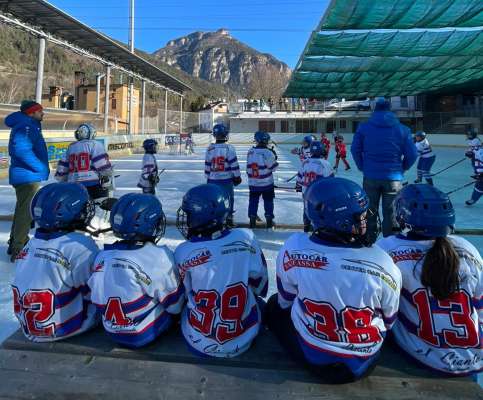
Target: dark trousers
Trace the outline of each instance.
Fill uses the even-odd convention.
[[[369,199],[369,204],[371,212],[368,219],[367,229],[369,237],[374,240],[377,238],[378,232],[378,221],[379,205],[382,198],[382,212],[383,216],[382,225],[382,231],[384,238],[391,235],[398,230],[398,225],[395,220],[393,203],[396,196],[402,187],[401,181],[379,180],[364,178],[363,183],[363,187],[367,194]]]
[[[293,360],[301,364],[312,373],[328,383],[338,384],[352,382],[363,377],[368,375],[375,368],[375,363],[368,368],[362,376],[356,377],[350,369],[345,364],[341,363],[318,365],[310,364],[306,359],[299,342],[298,335],[291,318],[291,309],[282,309],[278,303],[278,294],[273,294],[267,302],[266,311],[266,320],[268,327],[274,334]]]
[[[23,248],[29,239],[28,233],[31,227],[32,221],[30,210],[30,205],[34,196],[40,188],[40,184],[37,182],[32,182],[14,186],[16,197],[16,203],[10,235],[10,248],[12,252],[12,258],[14,258]]]
[[[350,165],[347,160],[346,157],[343,157],[339,155],[336,155],[335,168],[336,169],[337,169],[341,158],[344,164],[346,169],[349,169],[350,167]]]
[[[100,185],[94,185],[92,186],[86,186],[87,192],[88,190],[89,195],[92,200],[95,200],[100,198],[109,197],[109,190],[106,188],[104,188]]]
[[[483,179],[480,179],[476,181],[472,195],[472,197],[471,199],[475,202],[477,202],[483,195]]]
[[[257,215],[260,195],[262,197],[264,202],[265,218],[268,219],[274,219],[274,203],[275,193],[273,187],[264,191],[256,191],[250,190],[249,197],[249,201],[248,214],[249,218],[255,218]]]

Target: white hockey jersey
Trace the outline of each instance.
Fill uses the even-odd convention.
[[[138,183],[138,187],[145,188],[151,188],[153,185],[148,178],[152,175],[157,176],[158,174],[158,170],[157,161],[155,155],[149,153],[145,153],[143,157],[142,164],[142,170],[140,178]]]
[[[277,284],[279,305],[285,309],[291,307],[291,315],[294,326],[300,337],[300,343],[306,357],[313,364],[323,364],[327,354],[346,359],[350,368],[352,359],[365,359],[375,355],[380,349],[386,333],[396,319],[401,285],[401,274],[389,256],[377,246],[369,248],[352,248],[341,245],[333,245],[303,233],[298,233],[291,235],[280,251],[277,258]]]
[[[78,232],[68,233],[44,233],[37,230],[34,236],[19,254],[16,260],[14,281],[12,285],[14,305],[14,311],[25,335],[30,340],[36,342],[48,342],[63,339],[83,332],[95,326],[99,321],[97,310],[90,300],[90,294],[87,282],[90,276],[90,269],[95,257],[99,250],[92,238]]]
[[[205,174],[209,183],[232,183],[234,177],[240,177],[240,171],[236,153],[234,146],[227,143],[214,143],[209,146],[206,152],[205,161]]]
[[[434,156],[431,145],[430,145],[428,140],[424,138],[424,140],[415,143],[416,148],[420,157],[423,158],[429,158]]]
[[[473,151],[474,155],[473,160],[473,167],[476,174],[483,174],[483,148],[481,147]]]
[[[274,184],[273,173],[278,166],[278,165],[274,152],[267,148],[258,147],[252,147],[247,154],[247,167],[246,171],[248,176],[248,183],[251,190],[256,190],[261,191],[272,188]]]
[[[104,328],[115,341],[130,347],[141,347],[152,341],[168,328],[171,323],[171,314],[177,314],[181,312],[184,299],[184,294],[174,262],[172,252],[165,246],[157,246],[151,243],[134,247],[121,242],[110,245],[106,245],[104,250],[99,253],[93,265],[92,275],[88,283],[91,290],[92,302],[97,306],[101,313]]]
[[[326,160],[322,158],[309,158],[303,162],[298,172],[297,177],[296,186],[302,188],[303,195],[311,183],[319,178],[326,178],[334,176],[334,171],[330,163]]]
[[[193,240],[180,244],[175,251],[175,259],[183,281],[187,298],[187,304],[182,314],[181,325],[183,335],[189,347],[198,353],[215,357],[234,357],[247,350],[258,333],[261,322],[261,311],[257,301],[258,296],[266,297],[268,285],[267,267],[263,253],[253,233],[245,228],[222,232],[216,240]]]
[[[100,185],[100,176],[105,175],[112,176],[112,166],[103,145],[99,142],[95,140],[82,140],[71,143],[61,159],[58,163],[57,169],[55,177],[58,181],[64,181],[80,183],[86,186]]]
[[[393,329],[394,337],[399,346],[415,359],[433,369],[451,374],[467,374],[483,370],[482,330],[483,322],[483,261],[477,249],[464,239],[456,236],[449,236],[460,256],[460,290],[446,300],[439,300],[433,297],[430,290],[421,283],[421,274],[424,256],[433,244],[433,240],[413,241],[402,235],[380,239],[378,243],[392,258],[401,271],[403,279],[398,320]]]

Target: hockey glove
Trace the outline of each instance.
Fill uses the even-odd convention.
[[[241,177],[233,177],[233,182],[234,186],[236,186],[240,185],[242,181]]]
[[[159,178],[158,174],[151,174],[150,176],[149,174],[148,181],[149,181],[151,185],[156,186],[159,182],[160,179]]]
[[[472,151],[467,151],[466,153],[465,151],[465,156],[468,158],[473,159],[474,157],[474,152]]]
[[[113,185],[112,176],[104,175],[103,174],[100,178],[100,184],[103,189],[111,190],[113,187]]]

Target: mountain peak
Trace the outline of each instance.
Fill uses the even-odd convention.
[[[221,28],[213,32],[194,32],[186,36],[169,41],[165,47],[153,52],[154,57],[195,77],[225,85],[238,92],[246,92],[252,78],[252,74],[255,69],[269,69],[275,71],[287,80],[291,69],[284,63],[278,60],[270,54],[262,53],[232,37],[228,29]]]

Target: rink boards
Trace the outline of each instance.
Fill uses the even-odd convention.
[[[274,337],[267,331],[261,332],[251,349],[237,358],[229,359],[200,359],[189,352],[179,332],[171,332],[151,345],[139,350],[132,350],[116,346],[100,328],[91,332],[62,342],[47,344],[29,343],[19,330],[4,342],[0,354],[0,399],[7,398],[93,399],[101,396],[105,400],[124,398],[189,399],[282,399],[389,399],[483,399],[483,392],[476,383],[467,378],[448,378],[439,376],[410,362],[391,344],[385,343],[378,365],[370,376],[358,382],[344,385],[328,385],[322,383],[289,359]]]

